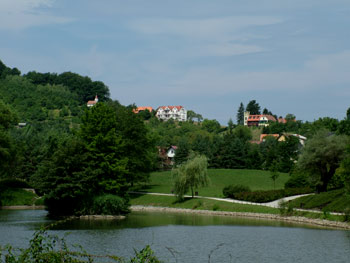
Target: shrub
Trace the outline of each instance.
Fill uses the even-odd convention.
[[[235,199],[253,202],[262,203],[268,202],[283,198],[284,197],[302,194],[311,193],[313,190],[310,188],[290,188],[292,189],[277,190],[261,191],[247,192],[243,192],[234,194],[233,198]]]
[[[214,204],[212,210],[215,211],[219,210],[220,208],[221,207],[217,204]]]
[[[126,214],[130,212],[129,207],[128,201],[125,199],[118,196],[109,194],[105,194],[105,195],[98,196],[94,198],[92,206],[90,210],[91,215],[92,214],[107,215],[115,215]]]
[[[223,188],[223,195],[226,197],[230,198],[234,198],[234,195],[238,193],[247,192],[251,192],[251,190],[248,186],[240,185],[230,185]]]
[[[295,173],[293,174],[292,174],[288,181],[285,184],[285,188],[300,188],[311,187],[311,183],[310,183],[308,175],[301,173]]]

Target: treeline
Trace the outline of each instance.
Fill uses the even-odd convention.
[[[92,81],[87,77],[83,77],[73,73],[54,74],[48,73],[44,74],[31,72],[26,75],[21,76],[19,71],[5,67],[1,67],[0,91],[1,96],[0,104],[0,178],[16,178],[26,181],[40,194],[45,195],[45,203],[51,215],[55,216],[77,214],[122,214],[128,212],[128,202],[127,191],[135,183],[147,180],[150,171],[154,169],[157,158],[157,149],[152,138],[141,117],[133,113],[132,106],[126,107],[110,99],[108,87],[101,82]],[[86,105],[86,100],[94,98],[97,92],[99,103],[90,109]]]

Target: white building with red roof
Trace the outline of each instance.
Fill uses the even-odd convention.
[[[87,107],[91,107],[97,104],[98,102],[98,96],[96,95],[94,100],[88,101],[87,103]]]
[[[266,114],[254,115],[250,115],[250,112],[246,111],[248,112],[244,112],[244,125],[247,126],[268,126],[269,124],[269,122],[275,122],[277,121],[275,117],[271,115]]]
[[[187,110],[182,106],[161,106],[157,109],[156,116],[159,120],[163,120],[166,121],[171,119],[179,121],[187,121]]]

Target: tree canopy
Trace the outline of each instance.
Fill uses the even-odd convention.
[[[246,109],[246,111],[249,111],[251,115],[256,115],[260,114],[260,109],[261,111],[260,105],[255,101],[257,100],[252,100],[247,104]]]
[[[346,146],[349,142],[349,139],[345,136],[335,135],[325,130],[321,130],[311,139],[307,141],[306,145],[301,154],[298,161],[297,165],[298,169],[308,172],[316,181],[317,189],[320,192],[326,192],[329,183],[336,171],[345,155]]]

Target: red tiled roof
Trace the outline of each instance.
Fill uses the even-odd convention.
[[[145,107],[138,107],[135,109],[133,109],[134,114],[135,113],[139,113],[139,111],[149,110],[147,111],[152,112],[153,108],[148,106],[143,106]]]
[[[93,101],[89,101],[88,100],[87,105],[93,105],[97,103],[95,100],[91,100]]]
[[[178,108],[176,109],[180,110],[184,107],[182,106],[160,106],[159,108],[165,109],[168,108],[171,110],[174,108]]]
[[[259,121],[261,117],[265,117],[270,121],[276,121],[275,117],[271,115],[263,114],[261,115],[249,115],[248,120],[249,121]]]

